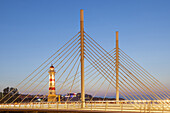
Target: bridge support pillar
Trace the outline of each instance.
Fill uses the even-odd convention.
[[[81,100],[82,104],[81,107],[84,108],[85,106],[85,99],[84,84],[84,12],[81,8],[80,13],[80,30],[81,44]]]
[[[118,104],[119,98],[119,51],[118,38],[118,31],[116,31],[116,67],[115,65],[116,69],[116,100]]]

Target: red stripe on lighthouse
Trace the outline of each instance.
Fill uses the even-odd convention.
[[[50,79],[50,81],[55,81],[55,79]]]
[[[49,90],[55,90],[55,87],[49,87]]]

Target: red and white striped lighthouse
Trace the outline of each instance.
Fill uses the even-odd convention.
[[[49,73],[48,71],[49,75],[49,89],[48,102],[56,102],[56,96],[55,83],[55,72],[54,67],[52,64],[50,67]]]

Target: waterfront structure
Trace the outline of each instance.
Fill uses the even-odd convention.
[[[55,83],[55,72],[54,67],[52,64],[50,67],[49,73],[48,71],[49,75],[49,89],[48,102],[56,102],[57,101],[56,96]]]

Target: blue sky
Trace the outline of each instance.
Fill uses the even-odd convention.
[[[120,47],[124,51],[142,66],[167,86],[170,87],[169,78],[170,80],[170,43],[170,0],[0,0],[0,72],[0,92],[4,87],[13,86],[23,79],[37,67],[46,59],[56,51],[63,45],[73,36],[79,31],[79,15],[80,9],[84,9],[85,17],[85,31],[89,34],[101,45],[108,51],[115,47],[115,31],[119,31]]]

